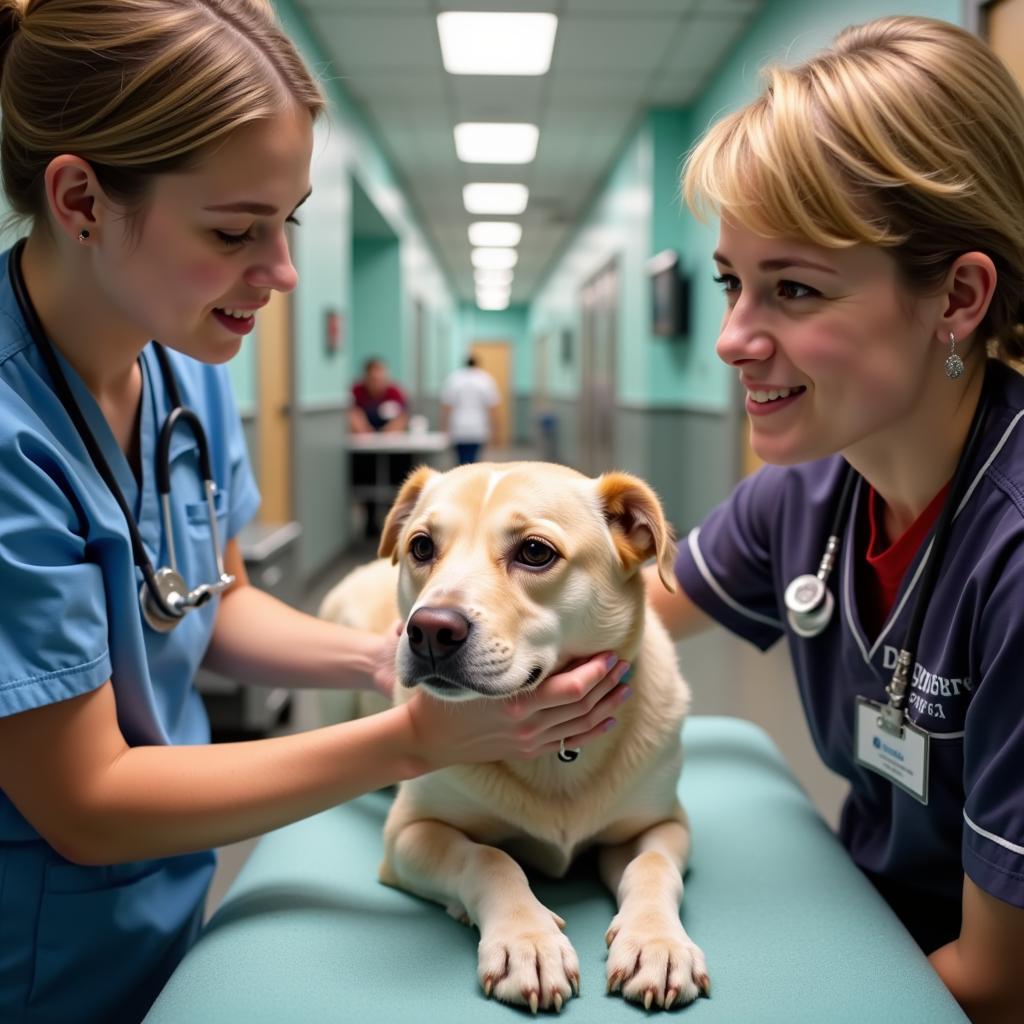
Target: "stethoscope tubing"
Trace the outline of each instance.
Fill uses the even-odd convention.
[[[187,611],[205,602],[213,594],[226,588],[234,580],[225,571],[216,518],[214,499],[216,489],[206,435],[198,416],[183,404],[170,361],[162,345],[154,341],[153,346],[172,408],[161,428],[157,445],[156,481],[161,503],[164,530],[171,569],[154,569],[127,501],[77,402],[27,291],[21,269],[21,259],[26,239],[20,239],[12,249],[9,258],[9,277],[15,298],[30,333],[46,365],[58,397],[72,421],[97,471],[121,510],[129,533],[134,562],[143,575],[144,587],[160,612],[161,628],[169,628],[182,619]],[[216,583],[202,585],[190,593],[182,580],[185,594],[175,605],[165,597],[158,577],[179,580],[170,510],[170,444],[173,432],[179,422],[188,426],[196,442],[204,491],[210,519],[211,537],[218,576]],[[157,629],[147,613],[145,618]]]
[[[927,564],[917,586],[917,592],[895,672],[888,691],[895,706],[901,706],[906,687],[906,672],[912,666],[928,606],[929,596],[936,583],[952,531],[952,524],[968,486],[968,478],[974,455],[982,437],[988,402],[983,391],[973,415],[967,438],[959,457],[953,479],[932,533]],[[859,475],[852,465],[847,464],[840,494],[817,577],[825,585],[838,558],[843,533],[847,531],[855,497],[855,487]],[[802,632],[790,618],[798,634],[808,637],[819,635],[827,625],[827,620],[814,632]],[[807,615],[805,611],[789,607],[787,601],[787,610],[792,616]]]

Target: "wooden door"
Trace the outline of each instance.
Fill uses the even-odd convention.
[[[476,361],[478,367],[489,373],[495,380],[502,400],[498,408],[497,425],[497,432],[490,443],[497,447],[508,446],[510,434],[511,402],[511,345],[504,341],[474,341],[470,347],[470,353]]]
[[[258,456],[257,475],[262,498],[258,519],[264,523],[279,523],[291,521],[294,515],[292,465],[293,458],[292,415],[293,382],[291,300],[288,294],[273,291],[270,301],[257,318],[257,334]]]
[[[984,8],[984,35],[990,46],[1009,68],[1024,88],[1024,0],[997,0]]]

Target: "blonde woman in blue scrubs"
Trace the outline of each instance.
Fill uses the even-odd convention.
[[[296,287],[285,231],[308,192],[314,121],[324,107],[321,92],[261,0],[0,0],[2,172],[8,203],[30,224],[27,241],[0,256],[0,961],[0,1020],[6,1023],[139,1021],[197,933],[216,846],[263,833],[366,792],[447,764],[551,753],[563,738],[578,746],[600,731],[622,699],[621,666],[608,654],[554,676],[518,705],[439,705],[424,696],[372,718],[282,738],[210,747],[207,722],[192,680],[200,661],[255,683],[316,687],[391,687],[393,644],[306,617],[248,585],[235,536],[259,504],[224,369],[273,292]],[[134,520],[143,553],[154,566],[172,562],[155,482],[159,433],[173,405],[173,387],[206,428],[209,467],[217,489],[213,510],[232,584],[165,631],[152,628],[139,609],[143,575],[127,524]],[[190,586],[219,579],[195,438],[180,424],[169,443],[170,527],[178,569]],[[164,345],[170,368],[160,365],[153,338]]]

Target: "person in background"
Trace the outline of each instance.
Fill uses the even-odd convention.
[[[679,545],[674,595],[647,574],[650,601],[677,639],[718,623],[762,649],[786,640],[813,741],[826,764],[851,784],[838,832],[851,857],[899,916],[974,1024],[1024,1022],[1024,379],[1017,370],[1024,353],[1024,99],[1008,68],[977,37],[947,22],[895,16],[846,29],[828,49],[794,68],[771,67],[763,95],[713,126],[687,158],[683,191],[692,208],[720,216],[715,272],[725,294],[717,351],[745,388],[751,447],[768,465],[750,476]],[[822,553],[831,534],[841,545],[829,579]]]
[[[441,430],[448,434],[455,450],[457,464],[462,465],[478,461],[483,448],[498,431],[498,413],[501,397],[493,377],[477,365],[475,358],[469,355],[464,366],[452,372],[444,382],[441,393]]]
[[[377,356],[366,359],[362,378],[354,383],[351,390],[352,404],[348,413],[348,427],[351,434],[396,433],[406,430],[409,421],[408,406],[405,394],[392,380],[386,362]],[[412,469],[413,462],[411,454],[400,452],[390,452],[385,455],[371,452],[354,452],[352,458],[352,482],[355,487],[372,488],[397,488]],[[375,495],[364,500],[365,518],[364,531],[367,538],[376,538],[380,533],[381,504]],[[382,459],[386,468],[386,480],[378,480],[377,474]]]
[[[409,703],[360,720],[266,740],[209,745],[209,723],[193,681],[200,662],[234,679],[261,685],[392,690],[396,637],[371,636],[304,615],[249,584],[237,537],[260,503],[226,369],[273,293],[296,288],[287,230],[309,193],[314,126],[325,99],[265,0],[0,0],[0,164],[7,201],[29,233],[0,257],[0,748],[0,1020],[5,1024],[134,1024],[143,1016],[198,933],[217,847],[262,834],[356,796],[452,763],[555,754],[562,739],[576,747],[600,735],[624,698],[621,664],[609,652],[554,675],[517,701],[444,704],[418,692]],[[154,569],[173,561],[196,596],[192,605],[163,602],[163,618],[154,619]],[[188,407],[206,431],[205,459],[197,438],[178,406]],[[164,510],[154,477],[162,465],[171,479]],[[214,556],[212,515],[223,543],[223,567]]]
[[[408,423],[408,403],[402,390],[392,381],[386,362],[378,357],[371,357],[365,361],[362,378],[352,385],[352,405],[349,411],[348,424],[350,433],[392,432],[405,430]]]

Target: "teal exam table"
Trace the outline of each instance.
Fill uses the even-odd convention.
[[[690,717],[684,728],[686,759],[680,789],[693,829],[693,852],[686,880],[682,919],[689,934],[705,951],[712,981],[711,997],[669,1013],[688,1024],[770,1024],[776,1022],[819,1024],[952,1024],[967,1021],[902,925],[857,870],[791,775],[770,739],[755,725],[729,717]],[[469,1024],[523,1021],[530,1012],[485,999],[476,979],[477,931],[454,922],[440,907],[379,884],[376,878],[389,793],[374,793],[263,837],[221,906],[146,1017],[147,1024],[319,1024],[327,1021]],[[582,990],[559,1014],[568,1023],[637,1022],[655,1013],[605,994],[604,934],[615,908],[590,862],[562,881],[530,876],[539,899],[563,917],[581,964]]]

